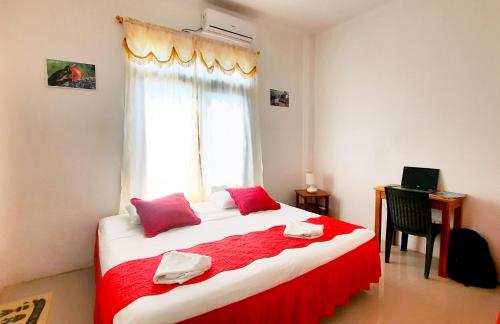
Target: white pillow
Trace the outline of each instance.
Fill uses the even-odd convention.
[[[130,223],[138,225],[141,224],[140,218],[136,210],[135,206],[134,206],[131,204],[130,204],[126,206],[126,209],[129,215],[129,219]]]
[[[220,191],[224,191],[229,187],[226,185],[220,185],[218,186],[212,186],[211,189],[211,193],[214,193]]]
[[[230,209],[235,208],[237,207],[230,195],[226,190],[221,190],[223,191],[217,191],[212,193],[209,197],[209,201],[213,203],[220,208],[225,209]]]

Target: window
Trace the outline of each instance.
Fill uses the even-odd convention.
[[[205,194],[214,186],[226,185],[231,186],[247,186],[253,184],[252,173],[252,134],[251,115],[254,78],[244,78],[238,73],[228,75],[218,69],[209,74],[205,68],[199,68],[198,73],[199,78],[198,91],[200,139],[200,150],[202,177]]]
[[[211,187],[223,185],[234,186],[248,186],[259,182],[261,175],[260,152],[254,143],[255,131],[255,115],[252,110],[255,82],[255,78],[246,78],[236,71],[230,75],[216,68],[210,73],[203,64],[184,66],[176,62],[170,64],[140,63],[130,60],[128,64],[127,87],[127,104],[125,125],[124,164],[122,175],[122,208],[133,195],[151,199],[175,192],[184,192],[191,201],[202,201],[210,192]]]

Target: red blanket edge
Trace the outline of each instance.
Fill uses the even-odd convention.
[[[186,320],[181,323],[198,323],[293,323],[302,324],[319,323],[322,317],[332,316],[337,306],[348,304],[349,298],[363,290],[370,290],[370,283],[378,283],[381,276],[381,265],[376,236],[363,244],[341,256],[292,280],[245,299]]]
[[[317,323],[321,317],[333,315],[336,306],[347,304],[349,298],[363,290],[368,290],[371,283],[378,283],[381,276],[381,265],[377,241],[375,237],[351,251],[299,277],[253,296],[184,321],[186,323],[226,322],[244,318],[246,323],[286,322],[286,318],[295,323]],[[94,323],[101,323],[101,307],[105,306],[99,298],[102,278],[100,265],[99,250],[98,229],[96,229],[96,236],[94,254],[96,296],[94,308]]]

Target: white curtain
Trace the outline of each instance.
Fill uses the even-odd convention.
[[[262,169],[257,115],[253,110],[254,105],[256,76],[247,79],[237,72],[229,75],[216,68],[211,74],[202,66],[197,64],[197,84],[199,112],[201,166],[205,195],[209,193],[210,187],[225,185],[236,187],[253,185],[262,183]]]
[[[244,77],[237,71],[231,74],[224,73],[217,68],[210,73],[200,61],[187,66],[174,62],[170,64],[140,63],[128,59],[126,81],[126,98],[124,134],[124,154],[122,172],[122,190],[120,211],[124,210],[131,197],[139,197],[151,199],[175,192],[184,192],[190,201],[200,201],[206,198],[212,186],[226,185],[231,186],[248,186],[262,183],[262,167],[257,114],[255,104],[256,75],[250,78]]]

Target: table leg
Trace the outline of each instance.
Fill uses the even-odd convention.
[[[453,228],[456,229],[460,229],[462,226],[462,206],[458,206],[460,207],[455,208],[454,213],[454,224]]]
[[[375,204],[375,231],[379,248],[379,252],[380,251],[381,237],[381,218],[382,200],[381,193],[380,191],[376,191]]]
[[[329,214],[329,201],[330,197],[328,196],[324,199],[326,200],[325,203],[325,212],[328,217]]]
[[[441,238],[440,244],[439,265],[439,276],[447,278],[448,274],[447,272],[448,258],[449,241],[450,231],[450,220],[449,218],[450,214],[449,207],[446,203],[442,211],[442,215]]]
[[[299,196],[296,192],[296,207],[299,208]]]

